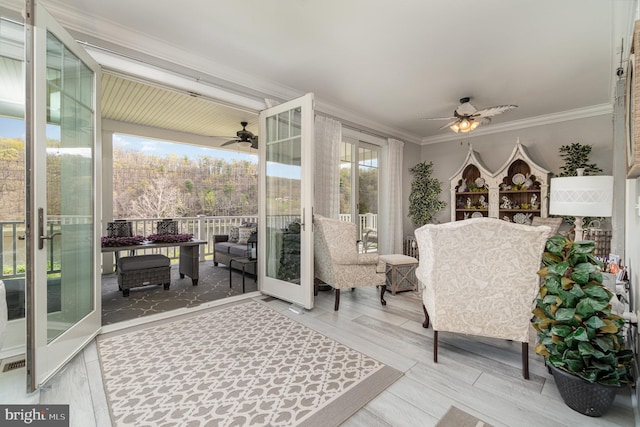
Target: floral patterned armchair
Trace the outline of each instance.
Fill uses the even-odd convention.
[[[315,234],[314,241],[315,275],[317,279],[335,288],[335,303],[334,310],[338,311],[340,298],[340,289],[367,286],[381,286],[381,293],[380,298],[382,305],[387,305],[383,297],[386,289],[385,265],[379,261],[377,254],[359,254],[357,244],[357,226],[353,223],[326,218],[315,214],[314,219]],[[317,283],[313,292],[317,296]]]
[[[442,331],[516,341],[522,343],[523,376],[528,380],[528,346],[533,304],[539,290],[539,280],[536,274],[540,267],[544,248],[551,231],[548,226],[533,227],[490,218],[478,218],[436,225],[428,224],[416,230],[415,234],[420,253],[420,259],[416,274],[423,289],[423,308],[425,315],[424,328],[428,327],[431,320],[434,332],[434,362],[437,362],[438,333]]]

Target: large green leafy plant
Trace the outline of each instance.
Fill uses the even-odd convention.
[[[538,331],[539,343],[535,349],[536,353],[544,356],[549,364],[578,376],[590,382],[613,385],[620,385],[631,380],[630,366],[633,356],[632,351],[625,348],[623,334],[624,319],[611,312],[611,292],[602,285],[602,264],[593,254],[596,244],[592,241],[574,242],[559,235],[548,239],[543,257],[544,267],[537,273],[544,279],[534,313],[533,327]]]
[[[438,212],[446,207],[446,203],[438,199],[442,190],[440,181],[436,178],[431,177],[433,169],[433,163],[421,162],[408,170],[413,175],[414,179],[411,185],[411,191],[409,197],[409,215],[415,225],[421,226],[432,221]]]

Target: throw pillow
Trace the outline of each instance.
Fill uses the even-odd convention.
[[[239,237],[237,243],[240,244],[247,244],[248,240],[252,233],[256,231],[256,228],[240,228],[239,231]]]
[[[228,242],[234,243],[238,242],[239,236],[239,231],[240,227],[236,226],[231,226],[230,229],[229,233]]]

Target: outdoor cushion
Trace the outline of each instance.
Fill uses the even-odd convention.
[[[118,261],[118,268],[121,272],[139,270],[160,267],[165,267],[170,266],[170,259],[164,255],[158,254],[149,254],[147,255],[142,255],[122,257]]]
[[[230,247],[229,252],[230,255],[235,256],[243,257],[247,257],[249,253],[246,245],[235,244],[237,245]]]
[[[235,243],[238,241],[239,235],[239,228],[241,227],[235,226],[231,226],[230,228],[228,241],[234,243]]]
[[[229,249],[238,245],[237,243],[227,242],[218,242],[214,244],[215,251],[227,254],[229,253]]]

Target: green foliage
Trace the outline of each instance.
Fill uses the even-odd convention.
[[[593,254],[596,244],[592,241],[574,242],[558,235],[548,239],[543,257],[544,266],[537,274],[545,280],[540,290],[540,296],[536,301],[533,324],[538,333],[539,343],[535,349],[536,353],[544,356],[549,364],[589,381],[610,385],[619,385],[632,381],[630,368],[633,357],[633,351],[625,348],[623,332],[624,320],[611,312],[611,292],[602,285],[601,263]]]
[[[577,169],[584,168],[584,175],[594,175],[602,172],[602,169],[598,167],[596,163],[589,163],[589,158],[592,150],[592,146],[587,144],[573,143],[569,145],[564,145],[559,148],[560,156],[565,161],[565,164],[559,168],[563,171],[557,176],[561,177],[572,176],[577,176]]]
[[[409,198],[409,215],[415,225],[421,226],[433,220],[435,216],[438,212],[446,207],[446,203],[437,199],[442,191],[440,180],[431,177],[433,167],[433,163],[421,162],[408,170],[414,177],[411,187],[411,192]]]

